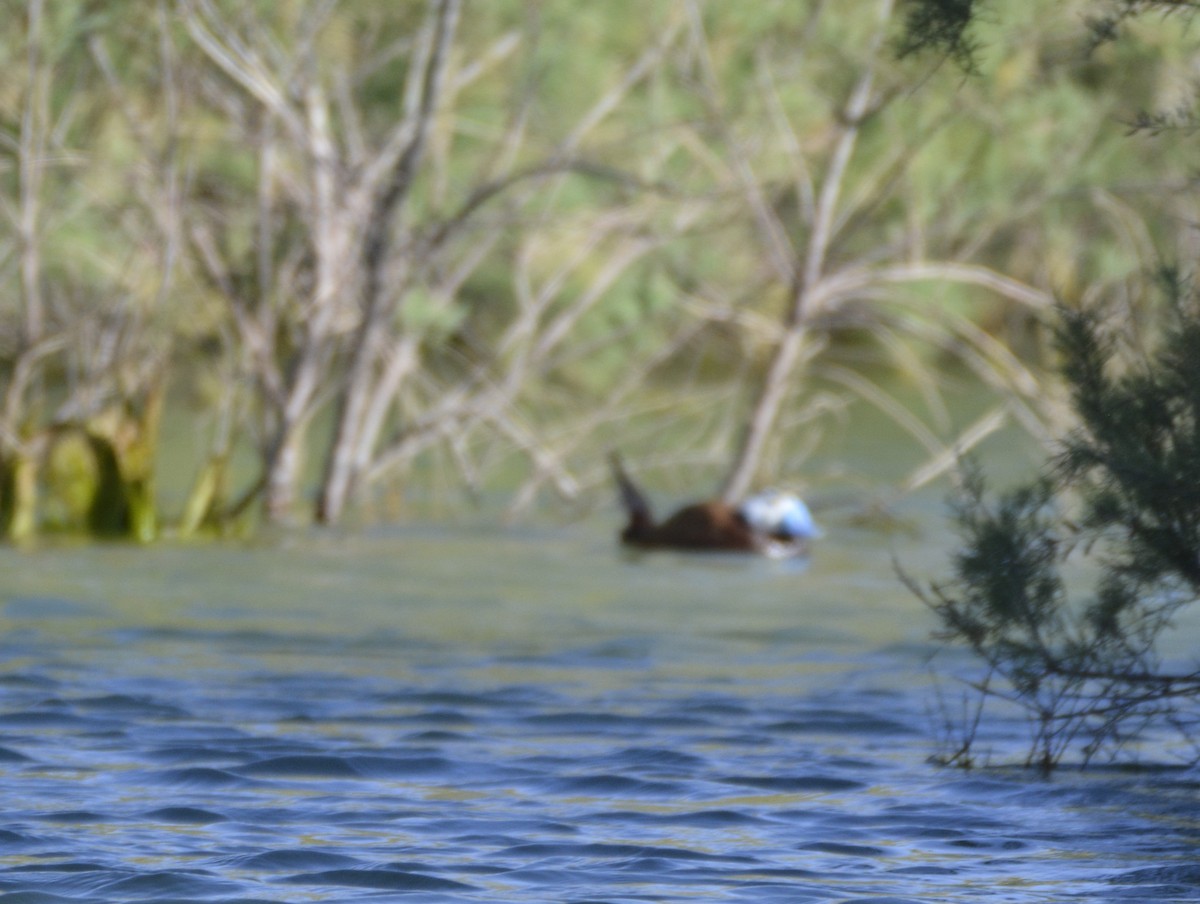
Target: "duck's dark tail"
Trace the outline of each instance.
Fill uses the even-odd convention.
[[[609,453],[609,461],[613,476],[619,490],[621,501],[631,521],[631,525],[648,526],[653,523],[652,513],[647,499],[631,480],[624,467],[619,453],[614,451]]]

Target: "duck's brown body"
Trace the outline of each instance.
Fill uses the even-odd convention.
[[[675,549],[693,551],[723,551],[759,553],[774,556],[789,556],[803,554],[807,544],[801,539],[776,536],[755,530],[737,507],[720,500],[705,501],[687,505],[662,522],[656,522],[645,497],[628,476],[618,456],[614,454],[609,457],[612,469],[629,522],[620,535],[623,544],[648,549]]]
[[[697,550],[757,551],[760,546],[759,539],[734,507],[719,501],[709,501],[687,505],[659,524],[647,518],[631,517],[630,523],[621,534],[622,543],[647,548],[671,548]]]

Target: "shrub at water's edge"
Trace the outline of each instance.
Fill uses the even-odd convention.
[[[1013,702],[1026,711],[1032,735],[1027,763],[1048,770],[1072,755],[1084,762],[1132,753],[1140,740],[1175,735],[1187,757],[1197,758],[1194,733],[1200,726],[1200,673],[1194,665],[1165,662],[1160,647],[1182,611],[1200,600],[1200,390],[1200,297],[1173,271],[1162,274],[1170,314],[1162,338],[1151,348],[1124,345],[1094,310],[1062,310],[1059,344],[1078,422],[1038,481],[989,498],[978,473],[969,473],[953,506],[962,543],[948,580],[923,586],[905,574],[905,580],[938,617],[943,640],[973,650],[984,668],[970,683],[982,706],[988,697]],[[1079,600],[1065,569],[1078,557],[1092,564],[1098,577],[1091,595]],[[944,759],[965,766],[974,762],[978,710]]]

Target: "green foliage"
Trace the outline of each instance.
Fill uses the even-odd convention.
[[[975,71],[979,46],[970,29],[979,6],[985,5],[986,0],[917,0],[907,13],[905,33],[898,46],[899,55],[906,56],[928,50],[946,54],[966,71]]]
[[[50,445],[43,474],[45,511],[42,515],[47,527],[60,532],[75,533],[101,539],[128,539],[143,543],[155,540],[158,534],[158,513],[153,481],[154,439],[143,434],[142,427],[152,425],[129,420],[120,422],[116,431],[112,418],[103,418],[92,425],[58,429],[49,439]],[[9,537],[20,540],[19,525],[10,522]]]
[[[1073,403],[1083,423],[1081,428],[1067,439],[1058,465],[1065,481],[1082,488],[1084,500],[1083,524],[1086,531],[1103,536],[1114,532],[1122,539],[1107,563],[1113,594],[1119,588],[1129,596],[1128,606],[1136,605],[1136,598],[1162,582],[1180,583],[1190,594],[1200,594],[1200,484],[1195,478],[1200,460],[1200,379],[1195,362],[1200,361],[1200,308],[1189,286],[1172,270],[1161,278],[1170,302],[1171,321],[1161,347],[1145,362],[1114,378],[1106,364],[1113,358],[1113,338],[1103,336],[1096,314],[1076,313],[1066,319],[1061,335],[1065,357],[1064,374],[1073,388]]]
[[[97,489],[100,483],[98,463],[84,431],[61,431],[54,437],[47,458],[44,477],[47,489],[49,518],[55,529],[87,532],[93,500],[98,496]]]
[[[1064,587],[1056,567],[1059,542],[1052,529],[1053,519],[1048,512],[1053,493],[1050,481],[1044,480],[1002,496],[992,510],[984,502],[984,485],[981,476],[969,474],[962,498],[956,502],[954,513],[964,545],[955,560],[955,572],[963,587],[962,607],[950,614],[954,628],[976,643],[991,636],[1012,654],[1027,659],[1043,627],[1051,627],[1059,611]]]
[[[928,52],[945,55],[965,72],[978,73],[980,58],[987,44],[980,34],[1004,11],[1004,5],[983,0],[911,0],[905,21],[905,30],[897,45],[899,53],[903,56]],[[1199,6],[1189,0],[1091,0],[1082,10],[1091,50],[1116,40],[1131,21],[1147,13],[1192,15]]]
[[[1074,300],[1089,286],[1124,279],[1139,266],[1137,236],[1159,237],[1174,220],[1120,192],[1130,171],[1182,179],[1186,161],[1121,140],[1112,114],[1147,103],[1177,47],[1166,40],[1114,47],[1111,71],[1083,73],[1059,51],[1089,1],[986,3],[909,4],[892,25],[930,29],[938,48],[978,48],[979,79],[927,78],[921,61],[868,52],[877,22],[854,5],[768,0],[753,3],[542,0],[529,4],[468,1],[448,61],[448,76],[409,201],[392,223],[397,285],[376,372],[393,349],[417,339],[411,375],[388,403],[386,435],[362,455],[421,431],[453,444],[450,462],[526,455],[538,471],[591,472],[595,430],[651,429],[662,396],[689,390],[712,466],[731,432],[728,413],[769,358],[792,287],[765,244],[758,198],[799,260],[835,149],[847,98],[870,60],[875,69],[873,97],[839,189],[826,269],[832,285],[895,262],[961,259]],[[30,399],[7,436],[42,435],[143,395],[147,361],[161,357],[189,376],[201,423],[214,424],[213,457],[181,517],[186,532],[211,525],[232,490],[242,501],[264,481],[228,488],[223,459],[231,450],[267,459],[278,423],[292,419],[314,447],[348,369],[363,310],[355,249],[364,216],[321,218],[340,203],[406,114],[432,7],[426,0],[390,0],[103,4],[68,0],[43,5],[40,71],[30,72],[28,6],[8,2],[10,27],[0,38],[0,124],[9,153],[0,164],[0,195],[9,229],[0,252],[0,389],[14,380],[28,279],[21,265],[27,243],[34,245],[48,337],[62,343],[35,364]],[[928,365],[961,347],[969,326],[1003,331],[1012,307],[979,285],[934,286],[930,281],[874,285],[823,301],[811,320],[813,363],[796,372],[781,449],[809,431],[810,378],[824,366],[886,365],[929,387],[938,381]],[[114,437],[133,534],[154,534],[152,466],[134,475]],[[329,315],[312,406],[286,404],[288,382],[318,341],[309,331],[322,304]],[[27,172],[35,173],[32,243],[19,234]],[[37,167],[19,159],[23,124],[36,125]],[[0,446],[4,460],[40,467],[37,450]],[[532,427],[497,435],[490,426],[509,412]],[[305,131],[324,114],[330,123],[327,149]],[[0,467],[0,498],[16,499],[14,474]],[[464,480],[487,480],[483,464],[463,466]],[[22,501],[8,516],[28,526],[30,505]],[[317,196],[314,173],[330,178],[330,194]],[[528,172],[569,159],[571,172]],[[333,247],[345,272],[318,260]],[[544,449],[541,436],[572,437]],[[395,461],[428,452],[418,443]],[[225,51],[205,52],[204,33]]]
[[[29,457],[14,453],[0,459],[0,537],[12,542],[24,542],[34,537],[38,529],[37,516],[37,462]]]
[[[924,589],[908,582],[940,618],[944,639],[969,647],[986,663],[990,678],[975,685],[983,694],[1008,698],[1029,711],[1034,733],[1029,762],[1050,769],[1077,744],[1084,762],[1103,752],[1113,755],[1153,730],[1173,729],[1189,737],[1200,697],[1200,672],[1174,671],[1161,661],[1156,648],[1181,609],[1200,601],[1200,374],[1200,300],[1176,271],[1166,271],[1161,281],[1168,300],[1168,323],[1156,348],[1119,348],[1114,321],[1093,310],[1063,310],[1058,334],[1064,375],[1079,422],[1040,480],[989,500],[980,475],[971,471],[953,509],[962,542],[950,580]],[[1091,599],[1073,601],[1067,567],[1079,549],[1098,574]]]

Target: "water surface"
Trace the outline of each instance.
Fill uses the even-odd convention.
[[[616,551],[604,523],[561,530],[412,527],[349,537],[310,535],[265,548],[84,548],[2,553],[0,703],[0,901],[45,904],[74,901],[821,902],[1200,901],[1200,773],[1183,770],[1061,772],[1049,781],[1015,770],[947,771],[928,764],[942,720],[930,679],[929,617],[894,580],[892,552],[921,569],[944,537],[886,537],[833,524],[810,565],[666,555],[630,559]],[[1001,752],[1020,750],[1020,724],[998,725],[986,740]]]

